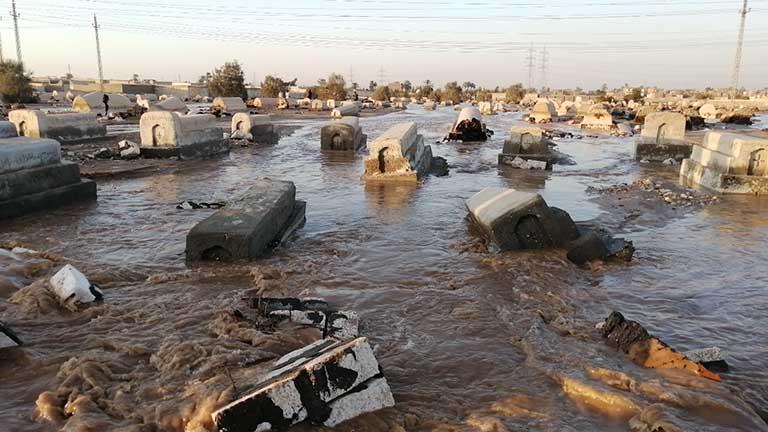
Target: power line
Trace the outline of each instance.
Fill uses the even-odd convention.
[[[732,80],[732,86],[735,92],[739,86],[740,70],[742,58],[742,53],[746,20],[746,16],[750,11],[748,8],[748,0],[743,0],[743,6],[740,12],[740,26],[738,35],[737,48],[735,56]]]
[[[98,67],[99,79],[100,90],[103,94],[104,90],[104,83],[102,61],[101,50],[99,32],[99,25],[97,20],[97,16],[94,13],[93,23],[93,27],[95,31],[97,54]]]
[[[22,58],[20,40],[19,30],[18,23],[18,19],[20,15],[17,13],[16,8],[15,0],[12,0],[12,7],[11,16],[13,17],[16,43],[17,60],[20,64],[22,62]]]

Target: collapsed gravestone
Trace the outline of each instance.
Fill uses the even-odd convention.
[[[329,122],[321,128],[321,149],[326,150],[351,151],[356,151],[366,146],[367,142],[367,136],[363,133],[357,117],[343,117],[343,118]]]
[[[211,111],[216,115],[228,114],[231,115],[241,112],[248,112],[249,110],[242,98],[236,97],[216,97],[213,101]]]
[[[513,126],[510,131],[510,138],[505,141],[502,153],[499,155],[498,164],[518,167],[519,165],[516,160],[521,159],[527,162],[532,161],[540,162],[544,164],[543,169],[552,169],[552,165],[555,159],[555,156],[550,147],[551,143],[543,137],[543,129],[533,126]]]
[[[498,187],[490,187],[482,190],[466,201],[471,221],[481,230],[482,234],[503,251],[537,249],[560,247],[569,249],[568,258],[578,266],[593,260],[606,260],[614,258],[629,260],[634,252],[632,244],[621,239],[615,239],[599,230],[584,226],[580,228],[565,211],[555,207],[549,207],[539,194],[524,192]]]
[[[229,432],[279,431],[306,420],[316,425],[332,427],[362,414],[394,406],[394,398],[366,337],[345,341],[323,339],[287,355],[278,360],[261,382],[256,385],[255,390],[213,413],[212,418],[217,430]]]
[[[250,306],[258,311],[260,315],[268,317],[275,323],[288,322],[315,327],[322,331],[322,338],[334,338],[340,340],[345,340],[358,337],[360,320],[357,312],[333,310],[324,299],[269,298],[252,298]]]
[[[674,159],[678,162],[691,156],[692,145],[685,142],[686,116],[679,113],[668,111],[650,113],[646,116],[640,139],[636,146],[636,159],[653,162],[662,162],[669,159]]]
[[[247,113],[236,113],[232,119],[231,130],[233,138],[238,133],[252,141],[262,143],[276,143],[278,139],[270,115],[251,115]]]
[[[446,141],[478,142],[485,141],[494,133],[488,130],[483,122],[483,118],[481,113],[476,107],[466,107],[461,110],[448,135],[445,140]]]
[[[613,311],[601,326],[602,336],[607,340],[608,345],[628,355],[633,362],[642,367],[657,369],[677,369],[716,381],[720,381],[719,375],[709,370],[701,364],[693,361],[684,355],[676,351],[659,339],[649,334],[642,325],[634,321],[626,320],[623,314]]]
[[[49,138],[64,143],[80,141],[105,137],[107,133],[106,126],[97,122],[97,117],[95,113],[69,113],[47,114],[37,110],[14,110],[9,113],[9,120],[16,126],[19,136],[34,138]]]
[[[352,103],[353,104],[347,104],[346,101],[339,107],[333,109],[331,113],[331,117],[338,119],[346,117],[358,117],[360,113],[360,105]]]
[[[224,140],[222,130],[215,125],[216,118],[212,115],[207,114],[191,115],[180,115],[175,112],[155,111],[143,114],[140,119],[141,153],[144,157],[155,158],[162,158],[177,157],[181,159],[198,159],[229,152],[230,148],[229,140]]]
[[[76,163],[61,160],[60,144],[54,140],[19,137],[15,138],[0,139],[0,219],[14,217],[40,210],[54,208],[74,202],[96,199],[96,184],[90,180],[81,179],[79,167]]]
[[[378,137],[370,147],[370,152],[365,161],[365,173],[362,179],[369,181],[387,180],[392,181],[416,181],[429,173],[432,162],[432,153],[430,145],[425,145],[423,136],[418,133],[415,122],[407,122],[395,125]]]
[[[685,159],[682,163],[680,171],[681,181],[688,186],[699,185],[705,188],[716,192],[730,194],[749,194],[764,195],[768,194],[768,139],[729,133],[709,131],[705,135],[700,145],[694,145],[690,159]]]
[[[238,198],[228,202],[227,206],[194,226],[186,237],[186,256],[189,261],[220,261],[253,260],[263,256],[272,248],[284,242],[287,238],[304,224],[306,203],[295,199],[296,189],[292,182],[263,179],[256,181],[254,185]]]
[[[13,348],[22,345],[21,339],[4,323],[0,320],[0,350],[7,348]]]

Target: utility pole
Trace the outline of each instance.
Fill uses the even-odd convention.
[[[532,89],[534,84],[533,77],[533,73],[535,57],[535,53],[533,43],[531,45],[528,51],[528,55],[526,59],[528,63],[528,81],[527,85],[528,89]]]
[[[381,66],[379,70],[379,85],[385,85],[384,81],[385,75],[385,71],[383,66]]]
[[[16,42],[17,60],[20,64],[22,61],[22,56],[21,51],[19,31],[18,24],[18,19],[20,15],[17,13],[16,8],[15,0],[12,0],[12,9],[11,16],[13,17]]]
[[[99,32],[99,27],[97,19],[96,14],[94,14],[94,20],[93,25],[95,32],[98,66],[99,80],[100,90],[103,94],[104,90],[104,85],[103,72],[101,52]]]
[[[546,93],[547,79],[547,70],[548,64],[547,51],[546,44],[542,49],[542,55],[540,68],[541,70],[541,83],[542,93]]]
[[[732,85],[734,96],[739,87],[740,75],[744,34],[747,14],[751,11],[748,7],[748,0],[743,0],[743,6],[740,12],[740,25],[738,37],[737,47],[734,64],[732,79]]]

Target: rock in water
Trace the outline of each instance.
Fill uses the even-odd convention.
[[[103,294],[97,286],[91,284],[84,275],[71,265],[67,264],[50,279],[50,285],[53,291],[63,303],[72,301],[80,303],[89,303],[103,299]]]

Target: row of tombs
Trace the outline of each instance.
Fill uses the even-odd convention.
[[[367,339],[358,333],[358,318],[354,312],[336,311],[318,299],[258,299],[253,299],[253,308],[273,319],[321,328],[322,338],[277,360],[262,379],[246,392],[212,412],[212,421],[220,432],[282,430],[301,421],[331,427],[362,414],[393,406],[396,402],[384,374]],[[567,258],[578,266],[594,260],[630,260],[635,252],[632,243],[612,236],[600,227],[574,221],[566,211],[548,205],[539,194],[489,186],[464,201],[473,230],[501,251],[554,248],[567,250]],[[292,182],[260,178],[244,193],[194,226],[186,236],[186,258],[189,262],[257,260],[292,237],[305,223],[306,203],[297,198],[297,189]],[[39,114],[13,113],[11,123],[0,123],[0,218],[96,197],[95,182],[80,178],[78,165],[61,159],[61,144],[31,124],[18,121]],[[741,135],[709,132],[701,145],[689,145],[676,117],[661,113],[648,119],[637,149],[638,158],[680,152],[681,177],[724,192],[741,192],[766,176],[763,154],[768,142]],[[209,116],[180,116],[176,114],[151,112],[141,119],[142,153],[147,148],[151,157],[197,158],[227,148],[228,141]],[[366,181],[417,181],[433,172],[434,156],[414,122],[396,124],[371,143],[364,165]],[[518,160],[537,161],[546,169],[558,160],[553,144],[539,127],[514,126],[499,158],[501,164]],[[356,152],[368,144],[357,117],[343,116],[321,127],[321,149]],[[62,298],[83,302],[103,301],[103,294],[72,266],[65,266],[49,281]],[[275,130],[268,116],[233,116],[231,136],[246,139],[273,139]],[[460,115],[448,138],[452,140],[482,140],[490,135],[478,114],[469,111]],[[0,322],[0,349],[22,345],[22,341]],[[43,117],[44,132],[65,128],[63,119],[47,123]]]

